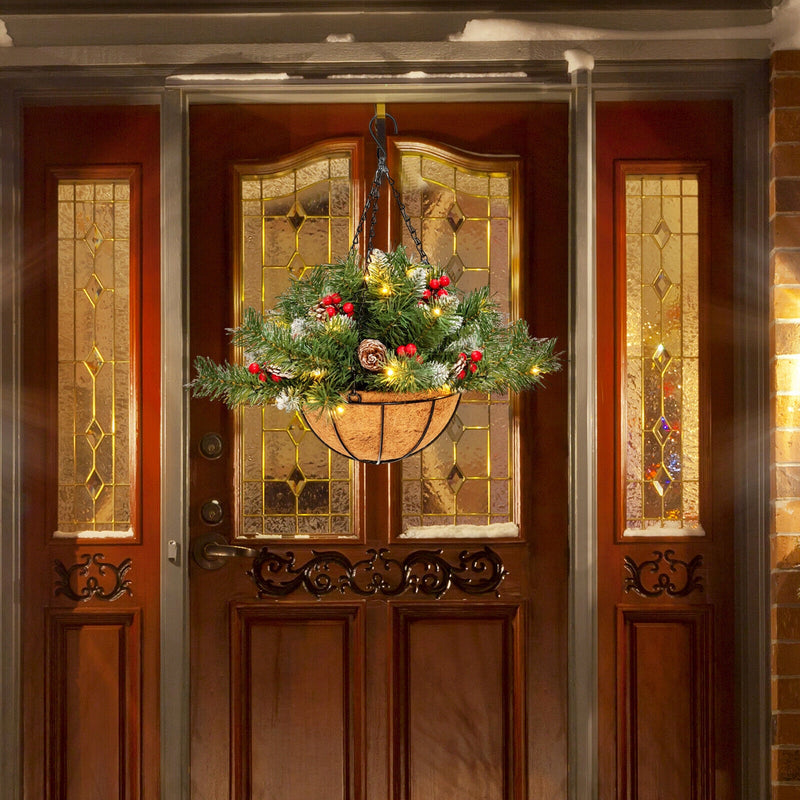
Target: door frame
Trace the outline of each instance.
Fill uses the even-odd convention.
[[[538,78],[411,84],[401,80],[379,84],[278,85],[270,79],[230,85],[157,77],[132,69],[121,79],[118,71],[69,78],[33,70],[0,79],[0,258],[4,266],[0,290],[0,412],[0,640],[0,702],[5,711],[0,726],[0,770],[6,777],[2,798],[20,797],[21,573],[22,524],[19,511],[21,417],[19,413],[20,338],[17,331],[21,287],[20,110],[25,102],[42,102],[45,84],[48,103],[157,102],[161,107],[162,380],[162,521],[161,634],[162,796],[188,799],[188,737],[189,727],[187,547],[187,399],[183,388],[189,373],[186,354],[187,306],[184,277],[187,266],[187,125],[189,105],[202,102],[294,102],[309,100],[376,102],[464,100],[570,100],[571,285],[569,363],[571,415],[569,696],[570,800],[597,797],[597,628],[595,603],[597,515],[594,478],[596,459],[595,415],[584,410],[596,408],[594,273],[593,108],[596,100],[727,97],[734,105],[735,353],[736,463],[750,466],[737,472],[735,547],[737,552],[736,595],[749,601],[737,603],[737,671],[741,740],[740,779],[742,800],[767,798],[769,779],[768,474],[768,298],[766,185],[768,179],[766,61],[640,65],[634,69],[580,64],[568,79],[562,65],[529,63]]]

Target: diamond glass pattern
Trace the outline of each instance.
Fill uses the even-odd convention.
[[[60,538],[89,533],[96,538],[130,533],[132,501],[129,468],[134,456],[128,416],[130,409],[129,394],[133,378],[130,363],[130,314],[128,288],[130,281],[130,184],[128,180],[61,180],[58,184],[57,234],[58,238],[58,397],[57,436],[58,486],[57,527]]]
[[[486,169],[477,157],[469,167],[440,148],[423,149],[417,144],[409,146],[401,142],[396,144],[401,156],[400,194],[431,263],[443,264],[455,283],[465,292],[487,284],[506,314],[511,315],[511,286],[514,257],[512,237],[514,214],[513,172],[495,161]],[[459,536],[457,525],[486,525],[512,522],[513,496],[511,398],[465,393],[456,415],[442,436],[426,450],[401,461],[403,488],[403,532],[415,529],[414,536],[425,535],[419,528],[431,528],[431,536]],[[416,250],[407,230],[402,241],[412,254]]]
[[[691,535],[699,530],[699,469],[696,454],[699,440],[698,349],[698,224],[698,181],[695,175],[658,175],[626,175],[626,355],[627,375],[624,389],[626,414],[625,469],[626,535],[644,535],[660,532],[667,526],[673,535]]]
[[[238,308],[253,307],[261,311],[268,310],[293,277],[300,278],[309,265],[331,262],[347,254],[352,236],[353,201],[350,151],[325,152],[321,149],[280,165],[247,166],[239,178],[241,215],[238,284],[235,290]],[[291,415],[271,407],[240,409],[236,449],[238,505],[235,524],[237,536],[295,538],[347,537],[353,535],[352,462],[331,451],[310,433],[300,414]]]

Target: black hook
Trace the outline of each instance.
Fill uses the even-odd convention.
[[[396,119],[386,111],[383,116],[376,115],[370,120],[369,127],[369,131],[377,146],[379,158],[382,156],[385,160],[387,156],[386,145],[386,136],[385,119],[388,118],[394,123],[394,133],[397,134],[399,129]],[[376,128],[373,131],[373,122]]]

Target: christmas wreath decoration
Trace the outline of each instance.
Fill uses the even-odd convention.
[[[279,409],[302,413],[309,426],[326,445],[351,458],[378,463],[400,459],[427,446],[445,429],[463,392],[497,393],[526,390],[541,384],[543,376],[560,368],[554,350],[555,340],[530,337],[525,321],[505,321],[487,286],[465,294],[458,290],[447,270],[430,264],[386,166],[385,127],[376,115],[369,128],[378,146],[378,168],[348,256],[335,264],[317,265],[293,282],[268,313],[245,309],[241,325],[231,331],[232,344],[244,351],[243,363],[218,363],[202,355],[195,360],[196,376],[191,385],[195,396],[222,400],[232,407],[275,403]],[[413,263],[402,246],[386,254],[371,247],[381,183],[385,176],[421,259]],[[372,213],[365,265],[358,255],[357,244],[370,208]]]
[[[216,363],[208,357],[198,356],[192,388],[196,396],[222,400],[230,406],[276,404],[279,409],[336,412],[363,390],[400,394],[426,392],[447,394],[471,391],[489,393],[526,390],[541,384],[543,376],[559,368],[553,339],[531,338],[525,320],[506,322],[486,286],[463,294],[443,268],[411,262],[402,246],[389,253],[372,250],[364,271],[353,253],[339,263],[315,266],[277,299],[274,310],[262,314],[251,308],[244,312],[242,324],[232,331],[231,343],[244,351],[244,364]]]

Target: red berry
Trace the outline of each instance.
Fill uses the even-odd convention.
[[[416,354],[417,349],[415,344],[410,343],[405,346],[405,351],[407,355],[412,356]]]
[[[324,297],[322,301],[324,305],[329,306],[333,303],[333,299],[331,295],[329,295]]]
[[[275,382],[279,382],[281,381],[281,377],[279,375],[275,374],[270,374],[271,379]]]
[[[440,286],[442,287],[446,287],[451,283],[450,278],[446,275],[442,275],[439,279]]]
[[[335,316],[337,312],[335,307],[332,305],[328,305],[326,309],[328,316],[331,317]]]
[[[466,372],[463,370],[462,370],[458,373],[457,377],[458,379],[463,380],[466,376]]]
[[[337,304],[341,303],[341,297],[338,293],[334,293],[331,297],[333,304]]]
[[[266,381],[266,375],[263,373],[259,373],[258,378],[261,382]]]
[[[433,278],[429,281],[429,285],[432,290],[437,290],[439,289],[441,284],[439,279],[437,278]]]
[[[482,352],[478,350],[473,350],[470,357],[473,362],[478,362],[482,360],[483,356]]]
[[[428,289],[425,289],[422,293],[423,300],[424,299],[428,299],[432,296],[432,292]]]
[[[448,295],[448,291],[445,289],[439,289],[437,292],[437,297],[441,297],[446,296]]]
[[[470,372],[474,373],[477,371],[478,367],[476,363],[471,363],[470,362],[469,367]]]
[[[404,356],[407,354],[407,350],[405,346],[401,345],[396,348],[397,355],[400,356]]]
[[[347,302],[343,304],[342,309],[348,316],[352,315],[354,311],[354,306],[352,302]]]
[[[459,355],[459,358],[462,359],[466,359],[466,354],[463,352],[462,351]]]
[[[259,366],[256,362],[253,362],[249,364],[248,369],[251,374],[255,374],[259,372],[260,371],[260,367]]]

